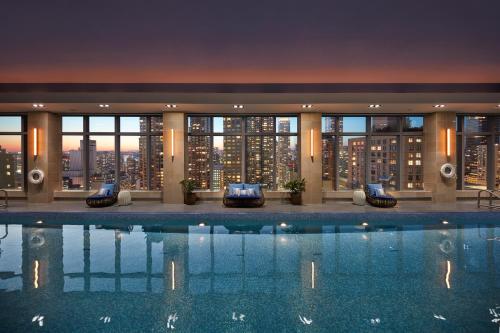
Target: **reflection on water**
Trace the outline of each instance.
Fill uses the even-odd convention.
[[[260,332],[267,331],[362,331],[372,328],[397,331],[445,331],[459,329],[470,331],[492,331],[499,328],[491,311],[500,305],[500,228],[491,226],[431,226],[413,227],[325,225],[301,228],[283,223],[275,225],[212,225],[197,223],[192,225],[156,227],[139,226],[69,225],[56,226],[30,225],[9,225],[0,244],[0,306],[0,332],[23,332],[36,328],[51,331],[98,331],[108,328],[119,331],[196,331],[205,332],[238,331]]]

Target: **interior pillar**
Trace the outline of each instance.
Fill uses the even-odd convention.
[[[322,158],[321,154],[322,150],[321,137],[321,113],[302,113],[300,117],[300,128],[301,132],[300,139],[300,163],[301,177],[306,179],[306,190],[303,194],[303,202],[306,204],[317,204],[322,202]],[[311,147],[311,139],[313,141]],[[311,135],[311,129],[312,131],[312,138]],[[311,148],[312,150],[312,157],[311,154]]]
[[[183,193],[181,185],[179,184],[184,178],[185,155],[184,150],[184,140],[185,136],[184,121],[184,113],[180,112],[163,112],[163,121],[164,127],[163,132],[164,180],[162,200],[164,203],[175,204],[183,204]],[[172,139],[172,129],[173,131],[173,142]],[[172,152],[172,146],[173,148],[173,155]]]
[[[456,155],[456,114],[453,112],[445,112],[438,112],[426,115],[424,125],[424,160],[423,164],[424,174],[424,189],[432,192],[433,202],[437,203],[456,202],[456,179],[444,180],[440,174],[440,168],[445,163],[452,163],[455,167],[457,162]],[[447,129],[450,128],[450,156],[447,156]]]
[[[28,130],[27,143],[27,173],[36,168],[40,170],[44,173],[44,181],[40,184],[31,184],[28,180],[27,187],[27,196],[28,202],[37,203],[45,203],[52,202],[54,197],[54,191],[61,189],[62,149],[61,116],[43,111],[37,111],[28,113],[27,130]],[[34,156],[35,143],[37,150],[37,157]],[[36,143],[35,140],[35,127],[36,129]]]

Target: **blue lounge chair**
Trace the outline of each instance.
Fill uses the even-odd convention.
[[[251,208],[260,207],[264,205],[265,201],[264,195],[261,189],[260,184],[251,184],[240,183],[236,184],[229,184],[226,189],[224,195],[223,202],[226,207],[242,208],[246,207]]]
[[[110,206],[117,202],[118,191],[117,187],[115,183],[108,184],[103,184],[98,192],[88,197],[87,197],[86,201],[87,205],[94,208],[98,208]]]
[[[392,196],[386,193],[383,188],[382,184],[367,184],[365,189],[366,199],[369,204],[376,207],[385,208],[389,208],[394,207],[397,203],[397,199]]]

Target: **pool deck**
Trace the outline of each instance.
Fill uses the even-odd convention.
[[[387,209],[373,207],[368,205],[362,206],[357,206],[347,201],[334,201],[321,204],[313,204],[298,206],[294,206],[282,201],[268,201],[264,207],[258,208],[226,208],[221,203],[213,201],[203,201],[191,206],[180,204],[164,204],[159,202],[143,201],[135,201],[132,205],[126,206],[114,206],[103,208],[90,208],[82,201],[56,201],[46,204],[36,204],[18,200],[11,200],[7,209],[0,209],[0,212],[53,212],[57,213],[72,212],[86,212],[97,213],[101,212],[134,213],[228,213],[258,212],[263,213],[362,213],[402,212],[409,213],[414,212],[418,213],[427,212],[496,212],[500,215],[500,210],[490,210],[486,208],[477,208],[475,200],[459,201],[455,203],[443,204],[436,204],[429,201],[401,201],[396,207]]]

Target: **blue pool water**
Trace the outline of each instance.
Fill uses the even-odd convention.
[[[408,224],[409,217],[373,218],[343,224],[328,218],[318,221],[278,220],[274,218],[251,223],[247,218],[230,217],[226,220],[197,216],[175,221],[151,221],[102,215],[90,219],[71,217],[43,218],[39,224],[32,216],[17,217],[11,216],[0,217],[0,242],[0,332],[309,332],[499,332],[500,322],[500,225],[493,219],[471,219],[469,223],[456,223],[452,218],[447,225],[434,217],[421,218],[422,224]]]

